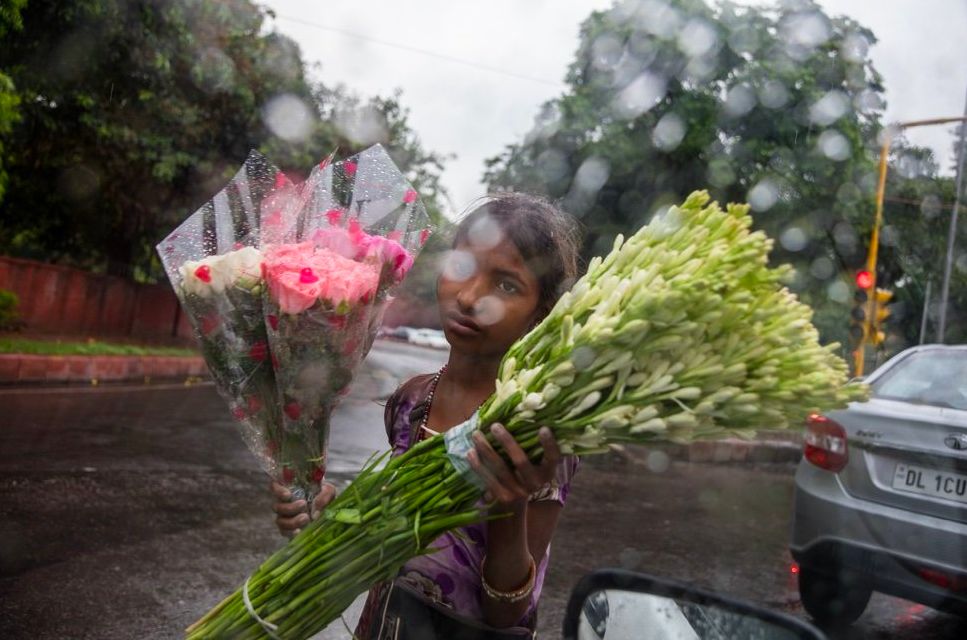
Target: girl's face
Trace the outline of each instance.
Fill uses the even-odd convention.
[[[467,241],[459,243],[450,254],[438,283],[438,302],[444,333],[454,351],[482,355],[500,356],[536,322],[539,299],[539,282],[510,239],[502,238],[495,244],[489,242],[484,245]]]

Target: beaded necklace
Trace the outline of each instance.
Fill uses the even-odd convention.
[[[428,421],[435,392],[438,384],[442,375],[448,366],[444,364],[431,381],[424,405],[424,409],[419,426],[419,431],[416,442],[421,442],[431,436],[439,435],[439,433],[428,428]],[[478,409],[482,406],[482,402],[477,408]],[[473,411],[468,418],[472,417]]]
[[[431,381],[425,402],[425,405],[419,426],[419,434],[417,438],[418,442],[422,441],[431,435],[439,435],[427,427],[429,417],[435,391],[441,377],[447,366],[445,363],[435,375]]]

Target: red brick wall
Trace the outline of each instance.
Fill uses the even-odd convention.
[[[177,299],[168,284],[142,284],[117,277],[93,274],[81,270],[23,259],[0,256],[0,288],[14,292],[19,298],[19,313],[29,332],[38,333],[104,337],[109,336],[137,339],[190,341],[191,331],[183,314],[179,313]]]

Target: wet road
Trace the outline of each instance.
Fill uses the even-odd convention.
[[[0,391],[0,637],[9,640],[157,640],[182,637],[181,630],[236,588],[260,561],[281,544],[272,520],[265,478],[240,440],[226,408],[208,384],[194,387]],[[609,455],[583,461],[556,537],[541,607],[541,637],[557,638],[566,595],[580,575],[599,566],[622,566],[695,583],[801,615],[786,547],[792,468],[759,469],[678,463],[636,449],[626,456]],[[329,477],[344,484],[367,456],[385,448],[381,402],[402,378],[438,368],[446,354],[396,343],[377,342],[349,397],[334,418]],[[879,638],[962,638],[967,628],[959,619],[891,598],[876,596],[859,624],[841,638],[856,640]],[[330,628],[317,638],[347,638],[343,629]]]

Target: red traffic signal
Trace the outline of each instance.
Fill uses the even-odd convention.
[[[873,277],[870,271],[862,270],[857,273],[856,278],[856,282],[858,286],[862,289],[869,289],[873,284]]]

